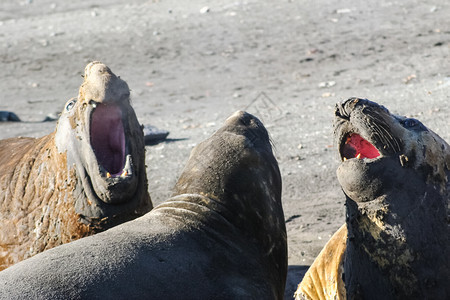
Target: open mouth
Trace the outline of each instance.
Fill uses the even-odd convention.
[[[117,105],[106,105],[98,102],[95,106],[91,116],[90,137],[90,141],[101,171],[103,175],[109,178],[122,176],[123,177],[128,175],[129,171],[129,165],[126,153],[124,128],[122,120],[122,111]]]
[[[363,158],[372,159],[381,156],[378,150],[369,142],[363,138],[359,134],[353,133],[346,135],[344,141],[345,141],[341,147],[341,156],[344,161],[348,159],[356,158],[359,159],[365,159]]]

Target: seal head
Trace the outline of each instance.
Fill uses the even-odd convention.
[[[80,214],[93,218],[101,215],[103,210],[108,208],[104,204],[121,204],[135,201],[137,195],[146,184],[143,180],[145,172],[144,145],[142,129],[130,104],[130,91],[127,83],[118,77],[105,65],[99,62],[92,62],[86,66],[83,83],[80,88],[78,98],[69,100],[59,120],[55,137],[56,145],[60,153],[67,153],[67,157],[69,169],[73,166],[77,177],[82,184],[78,185],[77,192],[86,194],[90,202],[94,201],[95,205],[88,205],[83,200],[76,203],[77,210]]]
[[[384,107],[365,99],[352,98],[347,101],[337,105],[336,113],[335,134],[341,158],[344,161],[338,169],[338,178],[343,189],[350,198],[356,201],[364,202],[375,198],[391,188],[394,182],[384,179],[392,172],[399,166],[412,168],[424,176],[424,180],[429,183],[435,183],[441,186],[443,192],[446,188],[447,177],[446,173],[450,164],[449,147],[446,142],[416,119],[393,115]],[[392,180],[404,182],[399,176],[391,174]],[[398,160],[393,166],[394,170],[388,167],[390,165],[389,160]],[[368,182],[372,184],[363,184]]]

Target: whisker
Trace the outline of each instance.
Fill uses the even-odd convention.
[[[368,125],[373,131],[375,135],[381,142],[389,147],[394,152],[399,152],[401,149],[400,144],[397,138],[390,133],[389,127],[384,120],[377,111],[372,110],[370,114],[366,114],[370,122]]]

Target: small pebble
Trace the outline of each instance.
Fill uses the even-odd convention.
[[[210,10],[210,8],[206,6],[204,7],[201,9],[200,8],[200,13],[203,14],[208,13]]]
[[[350,13],[351,11],[352,10],[348,8],[345,8],[341,9],[337,9],[336,12],[338,14]]]
[[[318,84],[318,87],[321,88],[331,87],[336,85],[336,82],[334,81],[329,81],[327,82],[322,82]]]

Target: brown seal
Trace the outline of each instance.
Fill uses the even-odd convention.
[[[12,138],[0,141],[0,229],[0,270],[45,250],[106,229],[144,214],[153,207],[147,190],[147,181],[145,169],[145,149],[142,129],[130,104],[130,93],[126,82],[115,76],[107,66],[98,62],[94,62],[87,65],[85,69],[84,81],[79,90],[78,98],[70,100],[65,106],[57,125],[55,132],[40,138]]]
[[[329,241],[307,272],[296,293],[296,299],[449,299],[450,295],[450,241],[447,217],[447,204],[450,199],[450,146],[441,138],[417,120],[393,115],[384,107],[364,99],[352,98],[336,106],[335,135],[342,162],[337,171],[338,179],[346,196],[347,223]]]
[[[181,176],[176,184],[174,195],[141,218],[120,225],[101,233],[51,249],[0,272],[0,298],[79,299],[263,299],[283,299],[287,270],[287,253],[286,232],[281,200],[281,178],[277,163],[273,155],[267,131],[259,120],[247,113],[237,112],[229,118],[221,129],[194,148]]]

